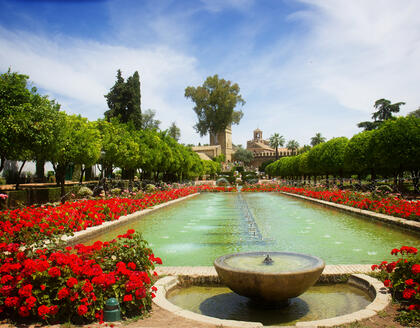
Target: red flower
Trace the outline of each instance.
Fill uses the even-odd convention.
[[[41,286],[40,284],[40,288],[43,292],[46,288],[46,286],[42,284]]]
[[[133,296],[130,294],[128,294],[124,296],[123,299],[124,302],[128,302],[133,300]]]
[[[420,264],[414,264],[412,267],[412,273],[415,274],[419,274],[420,272]]]
[[[33,286],[30,284],[28,284],[24,286],[19,289],[19,292],[18,292],[21,297],[28,297],[32,295],[32,290]]]
[[[32,296],[31,296],[25,300],[25,302],[27,305],[29,309],[30,309],[35,306],[36,302],[36,298]]]
[[[61,276],[61,272],[59,268],[57,267],[52,267],[48,272],[48,274],[52,277],[57,277]]]
[[[392,287],[391,281],[388,279],[384,281],[384,286],[388,287]]]
[[[19,298],[17,297],[8,297],[5,299],[5,303],[4,303],[6,307],[17,307],[19,304]]]
[[[403,291],[403,298],[406,299],[411,299],[413,295],[417,294],[415,293],[417,292],[413,289],[410,289],[408,288]]]
[[[77,308],[77,313],[81,316],[85,315],[88,311],[88,309],[86,305],[79,305],[78,310]]]
[[[50,307],[50,311],[49,313],[50,315],[54,315],[57,314],[59,309],[57,305],[54,305]]]
[[[394,249],[391,251],[391,255],[396,255],[401,251],[398,249]]]
[[[49,307],[45,305],[42,305],[38,307],[38,314],[41,318],[45,320],[46,318],[45,316],[49,313],[50,309]]]
[[[83,285],[82,289],[85,294],[87,294],[93,291],[93,287],[89,280],[85,280],[85,284]]]
[[[68,287],[71,288],[78,283],[77,279],[73,277],[72,277],[68,279],[66,284],[67,284]]]
[[[136,268],[136,264],[132,262],[129,262],[127,265],[128,268],[132,270],[135,270]]]
[[[61,289],[57,294],[57,298],[60,300],[69,296],[70,294],[70,290],[67,288],[65,287]]]
[[[416,283],[412,280],[414,279],[409,279],[405,281],[405,283],[407,286],[411,286],[415,284]]]
[[[26,317],[30,315],[29,309],[30,310],[27,306],[21,306],[19,309],[18,314],[22,317]]]

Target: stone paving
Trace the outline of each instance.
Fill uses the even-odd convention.
[[[166,275],[173,276],[177,275],[182,276],[217,276],[216,270],[211,266],[164,266],[162,267],[157,267],[155,271],[160,275]],[[353,264],[349,265],[326,265],[322,275],[342,275],[358,273],[367,273],[371,272],[371,265],[367,264]]]

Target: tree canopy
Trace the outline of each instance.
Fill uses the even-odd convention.
[[[399,102],[392,104],[390,100],[384,99],[380,99],[375,102],[374,107],[377,111],[372,114],[373,121],[368,121],[360,122],[357,126],[364,129],[366,131],[378,129],[382,124],[383,122],[395,117],[391,114],[400,112],[400,106],[406,104],[403,102]]]
[[[270,135],[269,143],[270,141],[270,146],[275,149],[276,153],[276,160],[277,160],[279,156],[278,153],[278,147],[283,146],[285,142],[285,141],[284,137],[279,135],[278,133],[274,133],[271,137]]]
[[[137,71],[125,81],[120,70],[118,70],[115,84],[105,96],[109,109],[109,110],[104,113],[105,117],[109,122],[111,118],[117,118],[120,122],[125,123],[132,122],[137,129],[142,129],[141,101],[140,88],[140,82],[139,75]]]
[[[213,134],[223,131],[232,124],[239,124],[244,112],[234,109],[239,104],[244,106],[245,102],[240,94],[240,89],[238,84],[223,79],[219,79],[218,75],[208,77],[202,86],[194,87],[190,86],[185,89],[185,97],[190,99],[195,103],[194,110],[198,118],[198,122],[194,127],[201,137],[208,133]]]

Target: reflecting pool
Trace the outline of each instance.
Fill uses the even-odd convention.
[[[85,244],[91,244],[97,240],[110,240],[131,228],[141,232],[157,256],[161,257],[166,266],[185,266],[212,265],[214,259],[225,254],[252,251],[279,251],[305,253],[320,257],[328,264],[370,264],[394,258],[390,255],[391,249],[403,246],[420,246],[420,235],[378,222],[277,193],[204,193],[190,199],[163,208],[94,238]]]

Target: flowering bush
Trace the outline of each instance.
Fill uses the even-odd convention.
[[[189,188],[178,189],[167,191],[162,191],[146,195],[142,199],[120,198],[88,200],[84,200],[73,202],[67,202],[58,206],[46,205],[38,207],[32,206],[20,209],[0,211],[0,242],[9,243],[25,243],[30,244],[47,239],[53,239],[64,234],[71,234],[77,231],[84,230],[89,227],[100,225],[104,222],[116,220],[121,216],[129,214],[143,209],[197,192],[197,187],[187,187]]]
[[[420,324],[420,257],[416,248],[404,246],[399,249],[392,249],[391,254],[400,257],[396,261],[388,263],[387,261],[384,261],[378,265],[373,265],[371,270],[379,270],[380,274],[385,286],[389,288],[392,293],[393,298],[401,303],[401,309],[397,319],[404,324]]]
[[[213,186],[205,185],[201,185],[196,187],[199,192],[235,192],[237,191],[236,187],[215,186]]]
[[[107,299],[114,297],[119,300],[123,317],[141,314],[150,309],[155,289],[152,285],[155,280],[154,263],[162,264],[161,259],[154,256],[144,240],[133,230],[129,230],[127,233],[110,242],[96,242],[93,246],[76,245],[73,250],[70,246],[60,250],[56,244],[49,248],[36,249],[29,247],[21,247],[15,243],[8,244],[0,242],[0,316],[17,320],[21,318],[39,319],[47,323],[67,322],[82,323],[103,320],[103,309]]]
[[[399,217],[412,220],[420,221],[420,201],[409,201],[395,197],[379,197],[375,194],[371,193],[365,193],[343,190],[328,190],[324,188],[319,188],[314,190],[306,188],[300,188],[283,186],[276,184],[269,184],[267,185],[258,185],[246,186],[240,190],[243,192],[262,192],[279,191],[291,193],[345,205],[357,208]]]

